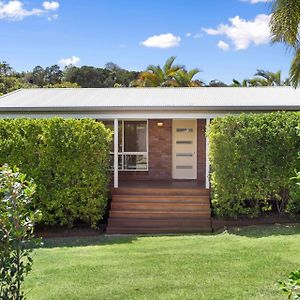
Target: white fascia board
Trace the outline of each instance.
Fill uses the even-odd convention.
[[[230,114],[237,114],[242,113],[237,111],[231,112],[173,112],[150,112],[145,111],[141,112],[68,112],[70,113],[62,112],[4,112],[0,112],[0,118],[49,118],[53,117],[72,118],[81,118],[104,119],[150,119],[200,119],[213,118]]]

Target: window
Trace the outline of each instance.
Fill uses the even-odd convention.
[[[118,151],[119,157],[119,170],[128,171],[148,171],[148,121],[132,121],[120,120],[118,133],[119,143]],[[102,121],[106,126],[112,130],[114,130],[113,121]],[[111,166],[113,170],[113,144],[113,142],[111,148]]]

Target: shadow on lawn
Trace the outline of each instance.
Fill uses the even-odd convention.
[[[258,226],[238,227],[231,227],[228,229],[228,233],[230,234],[248,237],[251,238],[260,238],[273,236],[288,235],[292,235],[299,234],[300,236],[300,223],[295,223],[297,224],[278,224]]]
[[[120,244],[126,244],[131,243],[137,239],[137,236],[112,236],[98,235],[100,236],[84,237],[70,237],[50,238],[46,238],[42,240],[44,245],[40,248],[46,248],[67,247],[75,247],[92,246]]]

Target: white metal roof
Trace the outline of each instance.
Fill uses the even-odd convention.
[[[42,111],[46,112],[55,111],[96,111],[137,110],[187,110],[210,111],[249,111],[272,110],[300,110],[300,89],[296,90],[290,87],[261,87],[253,88],[218,87],[216,88],[209,87],[207,88],[82,88],[74,89],[70,88],[52,89],[22,89],[0,97],[0,112],[29,112]]]

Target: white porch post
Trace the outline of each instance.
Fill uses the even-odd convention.
[[[114,188],[118,188],[119,183],[118,182],[118,119],[114,119]]]
[[[206,135],[206,179],[205,186],[208,190],[210,187],[210,183],[209,178],[210,170],[209,153],[209,139]],[[206,118],[206,134],[208,133],[210,122],[210,118]]]

